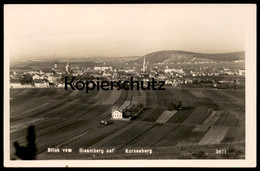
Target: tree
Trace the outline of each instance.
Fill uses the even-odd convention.
[[[175,104],[175,109],[179,109],[182,105],[182,102],[181,101],[177,101]]]
[[[171,103],[168,104],[167,108],[169,111],[173,111],[175,108],[175,104],[171,102]]]
[[[199,151],[198,153],[193,153],[192,155],[197,159],[206,159],[207,158],[207,154],[203,151]]]
[[[33,125],[32,125],[28,127],[28,134],[26,138],[28,143],[27,142],[27,146],[19,146],[21,145],[17,142],[18,141],[14,142],[14,146],[16,151],[15,154],[20,158],[24,160],[34,160],[36,155],[37,148],[36,147],[36,138],[35,129]]]
[[[178,110],[181,106],[182,105],[181,101],[175,101],[170,103],[169,103],[167,107],[167,108],[169,111]]]
[[[20,77],[20,83],[23,84],[31,84],[32,82],[32,76],[29,74],[27,74]]]
[[[141,103],[137,105],[138,110],[139,109],[143,108],[143,104]]]

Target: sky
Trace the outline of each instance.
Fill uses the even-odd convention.
[[[246,24],[248,17],[248,13],[252,6],[248,5],[181,5],[165,4],[157,5],[151,4],[119,5],[121,4],[114,5],[110,4],[106,5],[84,5],[5,5],[4,10],[4,31],[5,49],[9,50],[10,59],[55,58],[92,57],[141,56],[153,52],[161,50],[181,50],[206,53],[219,53],[240,51],[244,51]]]

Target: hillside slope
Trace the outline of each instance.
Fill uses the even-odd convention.
[[[183,51],[174,50],[171,50],[167,51],[159,51],[151,53],[145,55],[146,60],[150,63],[166,63],[175,62],[173,63],[180,62],[192,62],[190,63],[199,62],[233,62],[237,60],[245,60],[245,52],[222,53],[216,53],[212,54],[206,53],[198,53]],[[143,59],[144,56],[135,61],[135,62],[140,63],[142,63]]]

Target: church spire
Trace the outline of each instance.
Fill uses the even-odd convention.
[[[143,71],[146,71],[147,67],[146,60],[145,62],[145,57],[144,55],[143,66]]]

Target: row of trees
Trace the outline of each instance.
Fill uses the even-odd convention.
[[[135,116],[136,113],[140,111],[143,107],[143,103],[142,105],[141,103],[136,105],[134,104],[129,107],[124,111],[124,115],[127,117],[131,117]]]

